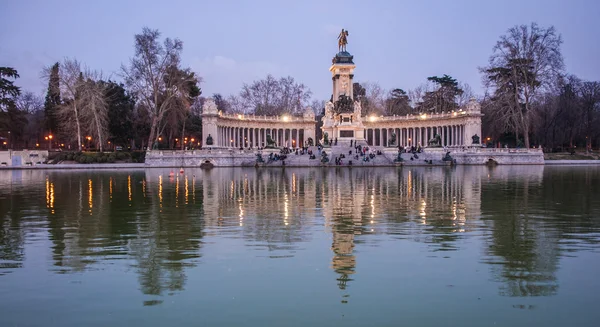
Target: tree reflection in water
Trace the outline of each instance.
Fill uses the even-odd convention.
[[[467,246],[469,240],[483,244],[484,254],[480,261],[491,266],[492,278],[501,284],[500,294],[510,296],[549,296],[558,293],[557,271],[561,256],[572,252],[598,248],[600,204],[591,194],[600,194],[600,174],[598,168],[564,169],[553,167],[482,167],[374,169],[357,168],[319,169],[236,169],[190,170],[170,177],[169,170],[153,169],[130,172],[0,171],[0,276],[20,269],[27,257],[26,244],[49,238],[54,272],[64,274],[104,268],[106,264],[125,259],[137,274],[141,290],[145,294],[157,296],[185,290],[188,272],[198,264],[204,250],[202,241],[211,236],[217,242],[225,238],[243,239],[245,246],[267,251],[270,258],[292,258],[323,229],[331,236],[331,268],[346,303],[352,283],[358,283],[360,256],[355,250],[365,244],[376,246],[384,239],[423,243],[432,256],[449,256]],[[161,304],[158,300],[150,299],[144,305]]]

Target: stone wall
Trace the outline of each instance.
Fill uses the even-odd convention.
[[[402,154],[404,165],[429,165],[428,161],[432,161],[432,165],[446,165],[450,163],[442,161],[442,158],[448,150],[458,165],[485,165],[491,160],[495,163],[501,165],[544,165],[543,152],[539,149],[497,149],[475,148],[445,150],[441,148],[426,148],[424,153],[417,154],[418,158],[409,159],[414,156],[409,153]],[[254,166],[256,162],[256,153],[253,151],[219,148],[208,150],[174,151],[165,151],[155,150],[147,152],[145,166],[150,167],[197,167],[204,163],[209,163],[217,167],[235,167]],[[394,160],[398,151],[394,148],[384,148],[383,155],[387,160],[378,160],[368,166],[395,166]],[[322,166],[319,160],[299,160],[308,157],[291,155],[287,162],[289,166]],[[266,161],[269,152],[276,152],[280,150],[263,150],[263,157]],[[333,166],[333,159],[331,158],[330,166]]]
[[[14,151],[10,150],[8,151],[0,151],[0,166],[28,166],[35,165],[43,163],[47,161],[48,155],[48,150],[30,150]]]
[[[151,167],[198,167],[204,163],[209,163],[217,167],[230,167],[253,166],[256,160],[255,152],[251,151],[227,149],[219,149],[215,148],[210,150],[172,151],[168,150],[163,151],[159,150],[148,151],[145,160],[145,165]]]

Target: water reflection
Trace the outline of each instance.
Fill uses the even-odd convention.
[[[479,261],[488,267],[501,295],[514,296],[552,296],[560,290],[557,274],[562,257],[584,250],[598,251],[600,200],[593,195],[600,193],[600,169],[593,167],[570,169],[535,167],[475,167],[379,169],[239,169],[189,170],[182,174],[160,169],[153,169],[128,172],[0,171],[0,275],[18,272],[29,253],[27,245],[40,246],[50,241],[51,266],[43,267],[60,274],[100,270],[111,264],[125,272],[135,271],[142,292],[153,297],[184,291],[190,271],[202,262],[207,237],[214,245],[230,240],[241,240],[245,248],[257,250],[252,255],[281,260],[295,260],[300,251],[316,251],[310,244],[320,244],[317,236],[324,231],[330,236],[329,247],[317,251],[328,251],[335,284],[346,298],[361,272],[361,255],[357,249],[363,246],[379,248],[385,253],[390,253],[384,246],[402,247],[408,242],[422,246],[426,253],[419,260],[431,258],[452,259],[453,252],[475,248],[483,251]],[[161,304],[158,299],[146,299],[144,305]]]

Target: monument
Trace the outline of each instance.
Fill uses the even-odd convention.
[[[353,56],[346,50],[347,42],[347,38],[349,34],[347,30],[342,29],[338,37],[338,52],[334,57],[332,61],[332,65],[329,69],[332,75],[333,87],[331,100],[325,104],[325,114],[322,119],[323,124],[322,129],[323,135],[327,134],[330,139],[349,140],[363,141],[365,138],[360,102],[354,98],[353,89],[353,81],[355,65],[353,61]]]

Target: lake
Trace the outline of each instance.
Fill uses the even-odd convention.
[[[600,326],[600,166],[460,166],[442,167],[290,169],[188,169],[183,173],[166,169],[65,171],[51,170],[0,170],[0,326],[495,326]]]

